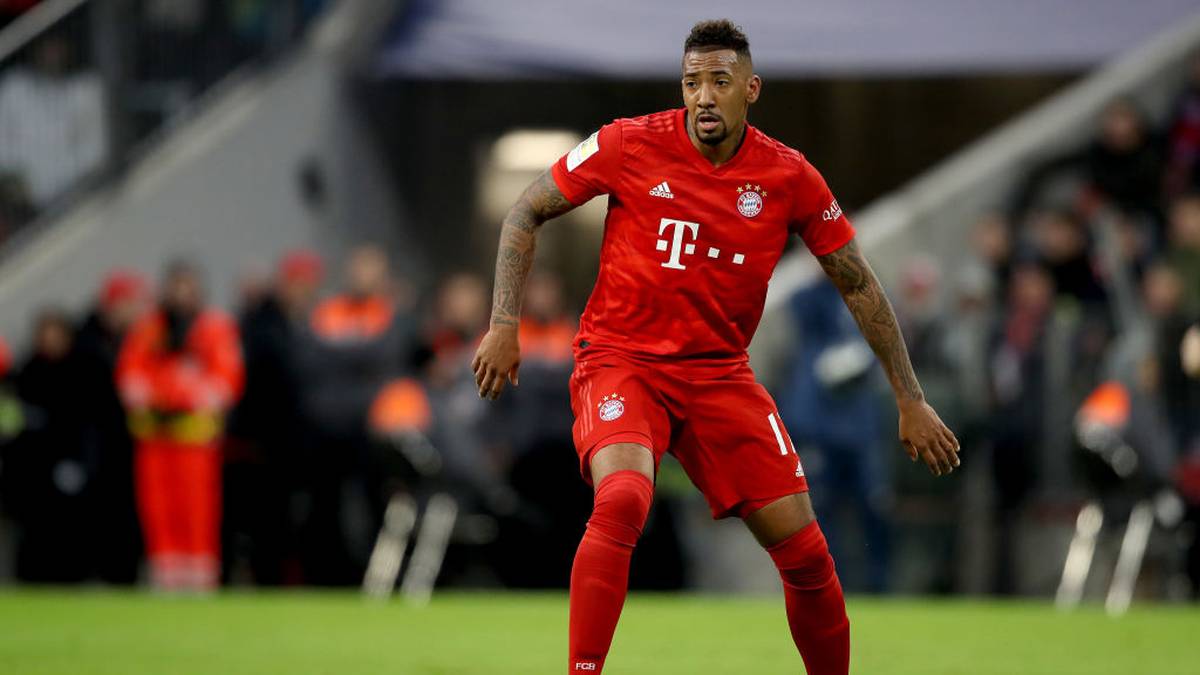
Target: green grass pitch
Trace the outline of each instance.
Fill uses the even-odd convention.
[[[0,592],[0,673],[16,675],[220,675],[249,674],[412,675],[557,674],[565,671],[566,597],[560,594],[444,594],[423,610],[399,602],[374,603],[349,593],[227,593],[208,598],[171,598],[139,593],[7,590]],[[850,599],[854,672],[863,675],[1200,674],[1200,607],[1137,607],[1121,620],[1111,620],[1095,607],[1064,615],[1041,603]],[[629,599],[605,673],[612,675],[781,675],[803,673],[786,628],[781,598],[726,598],[690,595],[634,595]]]

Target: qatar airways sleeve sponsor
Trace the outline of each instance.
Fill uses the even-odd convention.
[[[799,235],[813,254],[819,256],[830,253],[842,247],[854,237],[855,231],[821,174],[808,163],[804,162],[800,178],[796,186],[795,210],[792,215],[792,231]]]
[[[843,212],[836,199],[833,199],[830,204],[822,213],[822,219],[825,221],[835,221],[843,216]]]

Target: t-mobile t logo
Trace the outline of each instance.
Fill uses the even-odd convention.
[[[660,237],[664,235],[664,231],[670,226],[674,226],[671,242],[666,239],[658,239],[656,246],[657,250],[664,251],[670,248],[669,261],[660,264],[661,266],[673,269],[683,270],[687,267],[680,262],[681,254],[692,255],[695,250],[695,244],[691,243],[683,244],[685,230],[690,234],[690,239],[695,240],[697,236],[699,227],[698,223],[662,218],[660,222],[658,233]]]

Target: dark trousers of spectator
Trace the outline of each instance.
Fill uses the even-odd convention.
[[[222,539],[224,551],[222,577],[228,582],[238,582],[239,566],[247,566],[252,581],[257,585],[274,586],[301,582],[297,550],[296,527],[291,516],[294,499],[294,469],[284,462],[272,461],[271,457],[280,457],[280,452],[262,454],[231,454],[224,467]]]
[[[21,581],[35,583],[77,583],[87,580],[91,572],[90,564],[93,551],[88,551],[86,530],[87,514],[82,501],[71,497],[53,497],[40,504],[37,512],[19,522],[17,542],[16,575]]]
[[[523,506],[515,516],[503,520],[502,535],[496,546],[496,561],[505,585],[529,588],[567,588],[572,562],[593,504],[592,489],[578,477],[578,459],[569,441],[536,443],[518,456],[510,471],[510,484],[520,497]]]
[[[22,582],[45,583],[79,583],[91,577],[96,552],[90,533],[93,502],[82,465],[71,457],[63,458],[69,439],[47,432],[27,432],[5,449],[0,466],[0,500],[15,529],[15,575]]]
[[[137,581],[140,562],[143,554],[142,534],[137,514],[134,491],[132,448],[124,447],[125,454],[107,458],[94,482],[94,508],[92,516],[92,538],[94,542],[96,574],[105,583],[121,585],[132,585]]]
[[[811,491],[814,509],[821,521],[821,526],[836,560],[848,561],[859,557],[847,555],[845,531],[837,516],[840,507],[847,504],[853,511],[865,543],[865,571],[859,580],[848,574],[842,578],[847,588],[874,593],[882,593],[888,589],[891,557],[891,535],[888,510],[893,500],[887,460],[875,444],[845,446],[837,445],[801,447],[801,457]]]
[[[1191,583],[1192,597],[1195,601],[1200,601],[1200,504],[1193,504],[1187,512],[1186,521],[1191,525],[1192,537],[1186,559],[1187,573]]]
[[[321,586],[347,586],[361,583],[370,546],[376,533],[371,530],[369,508],[366,504],[365,481],[361,471],[366,453],[366,438],[357,436],[329,434],[319,439],[304,462],[301,519],[299,527],[301,568],[305,583]]]
[[[1016,594],[1019,590],[1018,571],[1017,536],[1028,495],[1031,491],[1034,479],[1032,448],[1036,442],[1018,435],[999,438],[995,443],[992,455],[992,470],[995,492],[995,503],[993,517],[996,559],[993,581],[993,592],[1002,595]]]

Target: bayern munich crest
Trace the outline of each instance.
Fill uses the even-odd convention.
[[[758,185],[754,185],[747,183],[743,186],[737,187],[738,196],[737,203],[738,211],[745,217],[749,218],[757,216],[762,210],[765,197],[767,193]]]
[[[602,421],[612,421],[617,419],[623,415],[625,408],[624,404],[625,398],[615,393],[604,396],[601,402],[598,406],[599,415]]]

